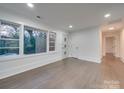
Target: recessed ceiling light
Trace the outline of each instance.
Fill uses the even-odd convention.
[[[109,27],[109,30],[114,30],[116,28],[113,27]]]
[[[69,28],[72,28],[74,26],[70,25],[69,24]]]
[[[27,3],[27,6],[31,8],[33,8],[35,6],[31,3]]]
[[[107,14],[105,14],[104,17],[107,18],[111,16],[111,14],[109,13]]]

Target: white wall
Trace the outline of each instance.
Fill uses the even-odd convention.
[[[122,30],[120,34],[120,46],[121,44],[120,49],[121,55],[121,59],[124,63],[124,30]]]
[[[71,48],[70,57],[74,57],[85,60],[89,60],[88,61],[100,63],[101,62],[100,57],[101,57],[100,50],[100,32],[99,27],[92,27],[94,28],[90,28],[80,31],[71,32],[69,38],[70,36],[70,38],[69,42],[71,43],[70,50]]]
[[[57,33],[56,50],[55,52],[50,52],[39,54],[32,55],[26,56],[25,55],[9,57],[0,58],[0,79],[13,75],[20,73],[24,71],[29,70],[34,68],[39,67],[46,64],[50,63],[55,62],[62,59],[62,45],[63,33],[65,32],[59,31],[54,31]],[[0,19],[3,19],[14,22],[29,25],[27,26],[32,26],[38,28],[40,28],[46,30],[53,31],[52,29],[42,24],[35,20],[28,19],[23,17],[20,17],[20,15],[14,14],[10,13],[12,12],[6,11],[6,12],[1,10],[0,8]]]

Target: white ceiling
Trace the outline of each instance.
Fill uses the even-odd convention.
[[[123,17],[124,15],[124,4],[82,4],[84,3],[77,4],[79,3],[73,4],[64,4],[66,3],[60,4],[42,4],[44,3],[39,4],[35,3],[33,9],[29,8],[26,4],[0,4],[0,9],[4,9],[4,11],[11,11],[11,13],[16,14],[18,14],[25,17],[32,19],[36,19],[37,14],[38,15],[41,16],[41,19],[37,21],[39,21],[49,26],[54,29],[63,30],[67,30],[74,31],[78,30],[83,29],[94,26],[99,25],[105,21],[104,14],[109,13],[111,13],[111,20],[115,20]],[[71,29],[68,28],[68,25],[71,25],[69,24],[73,25],[73,28]]]

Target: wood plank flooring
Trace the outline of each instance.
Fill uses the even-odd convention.
[[[116,58],[110,54],[107,54],[107,56],[103,58],[103,60],[101,64],[101,70],[102,76],[104,80],[103,82],[104,84],[104,88],[124,88],[124,73],[123,75],[124,71],[124,63],[119,60],[121,59],[117,58]]]
[[[91,62],[83,61],[78,59],[72,58],[68,58],[61,61],[46,65],[47,66],[40,67],[23,73],[7,78],[0,80],[0,88],[3,89],[66,89],[85,89],[104,88],[124,88],[124,74],[123,76],[124,69],[124,65],[121,61],[110,56],[106,56],[108,57],[103,58],[103,62],[100,64]]]

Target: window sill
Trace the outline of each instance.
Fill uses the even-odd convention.
[[[57,51],[51,51],[49,52],[36,54],[30,54],[18,55],[14,55],[10,56],[12,55],[8,56],[1,56],[0,58],[0,62],[5,62],[14,60],[18,60],[19,59],[32,57],[39,56],[51,55],[52,54],[57,53]]]

